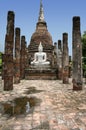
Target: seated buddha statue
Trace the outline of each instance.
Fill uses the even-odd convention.
[[[43,52],[43,47],[41,43],[41,41],[38,48],[38,53],[37,51],[34,55],[34,60],[30,63],[33,65],[49,65],[50,63],[51,62],[47,61],[47,56],[45,52]]]

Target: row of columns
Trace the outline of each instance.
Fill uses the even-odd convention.
[[[15,30],[14,24],[14,20],[15,16],[13,11],[9,11],[8,13],[7,20],[7,29],[5,39],[5,54],[3,55],[4,67],[3,71],[4,73],[4,77],[3,75],[4,81],[4,90],[12,90],[13,88],[13,76],[14,78],[14,83],[19,83],[21,78],[22,80],[25,76],[25,72],[26,54],[26,43],[25,36],[20,36],[20,28],[16,28]],[[82,49],[81,40],[80,23],[80,17],[74,17],[73,20],[73,32],[72,36],[73,40],[72,42],[73,48],[72,47],[73,53],[73,78],[73,90],[81,90],[82,88]],[[58,59],[57,57],[58,63],[58,69],[59,75],[58,77],[63,79],[63,83],[67,83],[69,82],[68,75],[69,75],[68,70],[69,61],[68,50],[68,35],[69,34],[65,33],[63,35],[63,50],[61,46],[61,42],[59,39],[58,44]],[[13,57],[14,38],[14,37],[14,29],[15,31],[15,56]],[[62,69],[62,74],[61,72]],[[20,43],[21,41],[21,45]]]
[[[73,22],[72,37],[72,76],[73,86],[73,90],[82,90],[83,86],[82,68],[82,47],[81,38],[80,23],[80,17],[73,17]],[[69,67],[69,61],[68,46],[68,35],[67,33],[63,33],[63,43],[61,46],[61,40],[58,40],[57,58],[58,62],[58,79],[64,80],[63,81],[64,85],[65,84],[69,83],[69,74],[70,76],[69,72],[70,74],[69,70],[70,72]]]
[[[58,47],[56,43],[55,44],[55,45],[57,49],[57,59],[58,73],[58,78],[59,80],[63,80],[64,85],[65,84],[69,83],[69,61],[68,46],[68,34],[67,33],[63,33],[63,40],[62,38],[63,43],[62,45],[61,40],[58,40]]]
[[[5,35],[5,52],[3,56],[3,64],[4,62],[3,66],[4,64],[3,71],[4,86],[4,90],[8,91],[13,90],[13,83],[19,83],[21,78],[22,79],[24,78],[25,62],[25,56],[26,52],[25,54],[26,45],[25,36],[21,36],[20,33],[20,31],[21,33],[20,28],[15,28],[14,25],[15,21],[14,20],[15,16],[13,11],[9,11],[8,13],[7,20],[6,37]],[[15,36],[14,34],[15,32]],[[16,49],[13,49],[14,48]]]

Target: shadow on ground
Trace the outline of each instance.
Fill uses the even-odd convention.
[[[27,94],[32,94],[44,92],[44,90],[38,90],[34,87],[30,87],[26,89],[28,90],[24,93]]]

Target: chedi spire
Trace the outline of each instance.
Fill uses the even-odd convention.
[[[44,22],[45,21],[44,18],[44,12],[43,7],[42,0],[40,0],[40,8],[39,15],[38,22]]]

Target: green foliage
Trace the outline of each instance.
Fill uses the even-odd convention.
[[[86,33],[85,31],[82,37],[82,53],[83,57],[86,57]]]
[[[85,74],[86,70],[86,30],[82,36],[82,50],[83,62],[82,60],[83,64],[83,71]]]
[[[0,59],[0,67],[2,64],[2,59]]]

